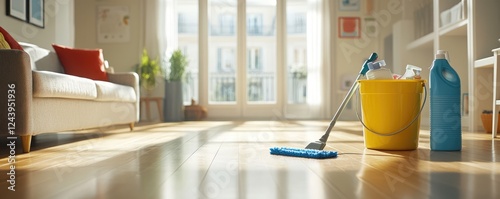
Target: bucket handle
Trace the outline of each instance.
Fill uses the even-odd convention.
[[[365,125],[365,124],[362,120],[359,115],[357,106],[355,106],[355,112],[358,119],[365,128],[375,134],[382,136],[390,136],[395,135],[405,130],[415,122],[420,116],[422,112],[424,106],[426,102],[427,94],[427,88],[424,82],[422,85],[424,88],[424,100],[420,109],[419,112],[410,123],[401,129],[395,132],[388,134],[384,134],[374,131]],[[359,102],[359,92],[357,92],[357,99]]]

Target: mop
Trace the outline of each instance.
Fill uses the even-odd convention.
[[[357,81],[358,80],[365,75],[368,70],[368,63],[375,61],[378,57],[377,53],[372,53],[368,59],[364,62],[360,71],[356,79],[349,90],[337,111],[331,121],[327,129],[322,137],[317,141],[312,142],[307,145],[305,149],[298,148],[284,147],[274,147],[270,148],[270,153],[274,155],[279,155],[300,157],[311,158],[315,158],[319,159],[337,157],[337,151],[325,151],[323,150],[326,145],[329,135],[336,122],[338,118],[353,95],[357,89],[359,85]]]

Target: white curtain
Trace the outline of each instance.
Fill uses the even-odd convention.
[[[330,27],[330,0],[308,0],[307,25],[307,64],[308,70],[307,85],[307,104],[301,105],[300,114],[295,113],[293,117],[321,119],[328,118],[330,113],[329,92],[331,90],[329,77],[330,71],[330,58],[331,54],[330,49],[331,38]],[[146,4],[145,9],[146,16],[145,23],[145,46],[152,56],[159,55],[165,64],[168,62],[168,58],[173,50],[177,48],[177,16],[175,0],[145,0]]]
[[[177,19],[175,5],[175,0],[146,0],[145,3],[145,20],[144,18],[145,24],[145,47],[148,51],[151,57],[159,57],[163,64],[168,63],[168,59],[172,51],[177,48]]]
[[[313,118],[326,118],[329,109],[327,101],[328,99],[329,82],[326,77],[328,77],[330,65],[330,24],[330,0],[309,0],[308,4],[307,23],[307,67],[308,71],[307,82],[307,98],[306,100],[310,116]]]

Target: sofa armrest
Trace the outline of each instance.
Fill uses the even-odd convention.
[[[134,88],[135,91],[136,89],[137,94],[141,94],[139,93],[138,93],[140,89],[139,88],[139,78],[136,72],[118,72],[116,73],[108,73],[108,78],[110,82],[123,85],[130,86]]]
[[[0,133],[16,136],[23,135],[31,135],[33,123],[32,118],[32,95],[33,91],[32,86],[32,72],[29,55],[26,52],[18,50],[2,49],[0,52],[0,66],[3,70],[0,74],[0,123],[1,127]]]
[[[136,97],[136,109],[137,111],[136,116],[136,120],[139,121],[140,107],[140,94],[139,77],[137,73],[133,72],[117,72],[113,73],[107,73],[109,81],[113,83],[129,86],[130,86],[135,89]]]

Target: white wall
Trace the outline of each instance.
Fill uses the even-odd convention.
[[[0,15],[0,25],[5,29],[18,41],[28,42],[33,43],[45,48],[53,50],[52,49],[51,43],[57,43],[67,45],[73,45],[73,40],[74,24],[72,20],[73,16],[73,0],[45,0],[45,28],[40,28],[6,15],[6,1],[2,1],[0,4],[0,11],[5,13]]]
[[[392,25],[397,21],[401,19],[402,11],[402,4],[400,0],[361,0],[361,7],[359,11],[339,11],[339,3],[334,3],[333,8],[332,32],[333,34],[332,52],[334,52],[334,56],[332,68],[332,96],[332,114],[336,111],[346,94],[347,90],[342,90],[342,82],[347,78],[355,78],[360,70],[363,63],[371,54],[372,52],[376,52],[379,56],[379,60],[385,59],[384,50],[384,38],[392,33]],[[362,33],[360,38],[339,38],[338,27],[338,17],[361,17],[361,31]],[[374,35],[368,36],[366,32],[365,18],[374,18],[377,23],[377,28],[378,32]],[[353,103],[345,109],[340,118],[343,120],[357,120]],[[356,103],[356,97],[353,97],[351,102]],[[395,67],[405,67],[403,66],[386,66],[390,68]]]
[[[82,48],[102,48],[105,57],[115,69],[117,71],[132,71],[134,66],[139,63],[142,47],[142,42],[141,35],[143,30],[141,21],[142,15],[142,0],[45,0],[45,28],[40,28],[1,13],[0,15],[0,25],[10,33],[16,40],[20,41],[33,43],[48,49],[53,50],[51,44],[54,43]],[[129,42],[125,43],[109,44],[97,44],[96,18],[98,5],[125,5],[129,7],[130,11],[131,38]],[[3,0],[0,4],[0,10],[5,12],[6,8],[6,4]]]
[[[115,71],[119,72],[128,71],[133,71],[136,65],[139,64],[142,51],[143,42],[142,35],[143,28],[142,15],[143,0],[75,0],[75,24],[77,24],[75,28],[75,47],[82,48],[99,48],[103,49],[104,58],[109,61],[110,66],[114,67]],[[129,21],[130,27],[130,39],[128,42],[120,43],[97,43],[97,10],[98,6],[114,6],[128,6],[130,17]]]

